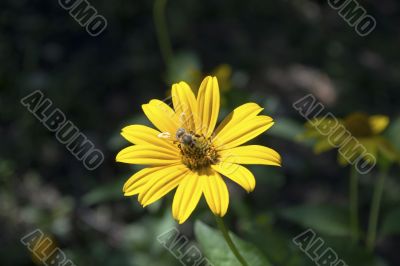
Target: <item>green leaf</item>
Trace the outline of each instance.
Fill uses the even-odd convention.
[[[356,266],[388,266],[382,260],[382,259],[378,257],[373,253],[367,250],[361,245],[355,245],[352,241],[348,241],[348,238],[344,237],[328,236],[323,236],[324,245],[318,253],[318,254],[322,254],[322,252],[328,248],[332,248],[338,256],[338,258],[343,260],[347,265]]]
[[[222,235],[219,231],[214,229],[199,221],[196,221],[195,226],[195,232],[196,238],[204,254],[211,262],[217,266],[241,266],[240,262],[236,258],[225,241]],[[270,263],[253,244],[248,243],[236,237],[233,233],[229,233],[232,239],[239,251],[249,265],[254,266],[267,266],[271,265]]]
[[[293,244],[292,239],[297,233],[290,232],[287,230],[283,230],[273,225],[274,223],[274,218],[268,214],[260,215],[256,215],[251,221],[247,221],[240,226],[247,236],[251,238],[253,243],[255,243],[259,248],[261,252],[263,252],[274,265],[291,266],[310,266],[310,261],[309,257]]]
[[[350,234],[348,222],[348,217],[347,210],[339,207],[329,206],[323,206],[301,205],[303,206],[291,207],[283,210],[279,212],[282,217],[292,222],[299,224],[306,228],[310,228],[324,234],[335,236],[345,236]]]
[[[383,218],[383,222],[381,231],[382,235],[389,235],[396,234],[400,234],[400,222],[399,224],[400,218],[400,208],[398,208],[391,211]]]

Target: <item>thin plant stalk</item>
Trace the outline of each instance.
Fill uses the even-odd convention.
[[[386,171],[384,171],[379,174],[378,178],[377,183],[375,186],[374,192],[372,200],[370,213],[369,218],[368,230],[367,235],[367,248],[371,251],[374,249],[377,231],[377,229],[381,200],[385,183]]]
[[[350,224],[353,242],[355,243],[358,242],[359,236],[359,228],[358,207],[358,174],[354,166],[351,168],[350,177],[350,182],[349,186],[350,194]]]
[[[167,26],[166,15],[166,8],[167,0],[155,0],[153,10],[153,17],[158,41],[162,57],[167,68],[170,66],[170,63],[173,56],[173,53]]]
[[[244,266],[248,266],[248,264],[247,263],[238,250],[236,246],[232,240],[224,223],[223,219],[215,215],[217,224],[225,240],[232,252],[240,263]]]

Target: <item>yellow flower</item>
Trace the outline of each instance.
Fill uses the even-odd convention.
[[[342,165],[347,165],[350,161],[354,161],[357,157],[361,156],[369,163],[371,160],[369,153],[374,159],[381,155],[391,161],[396,160],[398,155],[391,144],[381,134],[387,127],[389,123],[389,117],[382,115],[374,115],[370,116],[361,112],[355,112],[342,119],[338,119],[335,127],[331,130],[331,134],[327,135],[320,134],[317,128],[322,128],[326,124],[332,125],[336,122],[332,119],[328,119],[318,118],[306,123],[306,130],[303,137],[308,138],[313,138],[317,140],[314,147],[314,151],[318,154],[332,149],[336,147],[342,152],[338,153],[338,162]],[[357,145],[360,145],[366,149],[365,151],[356,148]],[[345,157],[346,153],[352,156]],[[345,134],[346,129],[350,134]],[[352,140],[350,136],[354,137]]]
[[[255,189],[255,179],[252,173],[240,164],[258,164],[280,166],[281,160],[280,155],[272,149],[258,145],[239,146],[259,135],[271,127],[274,123],[272,118],[264,115],[258,115],[263,109],[255,103],[248,103],[236,108],[215,130],[220,106],[220,96],[217,78],[208,76],[204,79],[200,86],[197,98],[185,82],[181,82],[172,86],[172,95],[173,109],[164,102],[157,100],[152,100],[147,104],[141,105],[145,114],[158,130],[142,125],[131,125],[122,129],[122,136],[135,145],[125,148],[118,153],[116,160],[124,163],[146,165],[147,167],[131,176],[124,186],[123,191],[125,196],[130,196],[138,194],[138,200],[144,207],[158,200],[177,187],[174,197],[172,209],[173,217],[180,223],[186,221],[195,208],[203,194],[209,207],[214,214],[222,217],[226,214],[229,203],[229,197],[228,190],[222,175],[232,180],[241,186],[249,193]]]

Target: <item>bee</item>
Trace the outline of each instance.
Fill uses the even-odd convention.
[[[176,132],[176,138],[179,139],[183,136],[186,132],[184,128],[178,128],[178,130]]]
[[[196,144],[196,137],[195,135],[188,132],[183,128],[179,128],[176,132],[176,138],[179,143],[192,147]]]

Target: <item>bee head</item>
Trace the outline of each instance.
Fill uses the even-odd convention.
[[[178,138],[178,139],[182,137],[185,133],[185,129],[183,128],[179,128],[176,132],[176,138]]]

